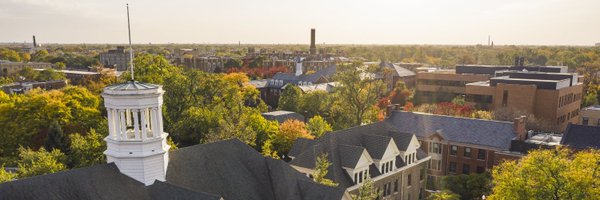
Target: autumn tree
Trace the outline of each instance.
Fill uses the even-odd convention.
[[[565,199],[599,199],[600,195],[600,188],[596,187],[600,184],[600,152],[597,150],[586,150],[575,153],[565,148],[559,148],[550,150],[534,150],[519,160],[513,161],[506,161],[493,169],[492,173],[494,186],[489,199],[552,199],[556,200]]]
[[[322,154],[317,157],[317,159],[315,163],[315,169],[314,169],[312,174],[313,178],[313,180],[317,183],[328,186],[336,186],[339,184],[334,182],[330,179],[327,179],[326,176],[328,172],[328,168],[332,165],[328,160],[327,154]]]
[[[302,96],[302,92],[299,87],[291,84],[288,84],[282,92],[278,102],[278,108],[279,110],[283,110],[295,112],[300,112],[300,100]]]
[[[307,131],[303,122],[296,120],[289,119],[281,124],[278,131],[274,135],[270,135],[268,143],[273,147],[267,151],[276,152],[281,156],[287,155],[292,146],[296,139],[300,138],[304,138],[313,139],[314,137]]]
[[[316,115],[308,121],[307,125],[307,129],[312,136],[316,138],[318,138],[324,134],[332,131],[332,129],[331,125],[324,120],[321,116],[317,115]]]

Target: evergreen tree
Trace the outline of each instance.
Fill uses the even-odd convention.
[[[352,199],[355,200],[375,200],[380,194],[374,187],[374,182],[370,179],[372,178],[367,178],[358,189],[358,194],[354,195],[352,195]]]
[[[57,149],[63,152],[67,152],[67,145],[66,138],[63,132],[61,127],[57,121],[53,121],[50,127],[49,128],[48,134],[46,139],[44,147],[49,151],[52,151],[53,149]]]

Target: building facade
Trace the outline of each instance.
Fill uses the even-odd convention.
[[[52,64],[51,63],[39,62],[13,62],[4,60],[0,60],[0,75],[3,76],[8,76],[13,75],[19,73],[22,69],[26,68],[39,69],[47,69],[52,68]]]
[[[129,53],[125,51],[125,47],[121,46],[120,46],[115,49],[110,50],[107,52],[100,53],[99,57],[100,61],[100,62],[104,67],[113,68],[118,71],[127,71],[130,60],[130,56]]]
[[[600,126],[600,105],[594,105],[596,106],[592,106],[581,109],[580,114],[579,124],[581,125],[596,126]]]

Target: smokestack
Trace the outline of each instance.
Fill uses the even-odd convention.
[[[37,45],[35,35],[33,35],[33,47],[37,47]]]
[[[315,30],[313,27],[311,30],[311,38],[310,53],[312,55],[316,54],[315,38]]]

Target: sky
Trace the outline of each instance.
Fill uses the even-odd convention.
[[[19,0],[0,0],[0,42],[31,42],[31,36],[35,35],[39,43],[127,43],[127,32],[126,3],[130,3],[130,8],[133,43],[163,43],[236,44],[240,42],[246,44],[309,44],[310,28],[316,28],[317,44],[435,44],[464,45],[487,44],[489,34],[495,45],[592,45],[600,41],[600,0],[373,0],[209,0]]]

